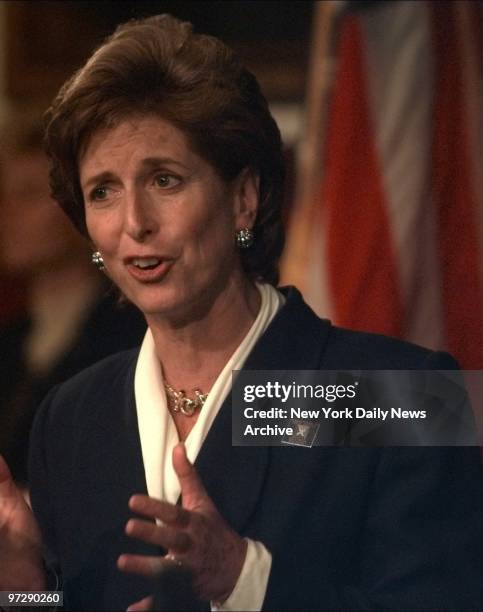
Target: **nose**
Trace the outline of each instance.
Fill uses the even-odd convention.
[[[124,231],[137,242],[143,242],[150,235],[157,231],[158,225],[151,202],[147,196],[136,190],[126,195],[124,222]]]

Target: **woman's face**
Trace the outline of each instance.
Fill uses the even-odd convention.
[[[235,242],[235,231],[244,227],[253,227],[258,198],[255,180],[246,171],[229,184],[220,179],[211,165],[191,150],[183,132],[159,117],[128,118],[113,129],[95,132],[79,162],[80,180],[84,197],[87,227],[91,238],[102,255],[109,275],[128,299],[137,305],[146,315],[189,316],[208,304],[242,273]]]

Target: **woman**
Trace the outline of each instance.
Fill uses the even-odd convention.
[[[339,330],[315,317],[295,290],[276,291],[276,265],[283,243],[279,211],[283,176],[280,136],[255,81],[225,46],[213,38],[193,34],[190,26],[166,15],[123,25],[61,90],[51,109],[46,142],[53,166],[51,177],[54,196],[80,230],[87,231],[95,247],[95,260],[145,316],[150,327],[140,351],[122,353],[93,366],[47,396],[32,431],[31,477],[34,518],[22,504],[2,464],[2,563],[10,569],[1,579],[0,588],[46,588],[53,568],[60,576],[69,609],[148,608],[153,586],[146,581],[179,564],[190,571],[196,595],[216,609],[420,609],[477,607],[480,602],[478,569],[468,569],[468,559],[479,554],[474,542],[481,530],[481,476],[477,455],[470,449],[350,449],[287,447],[231,447],[231,373],[232,369],[453,368],[452,358],[385,338]],[[46,567],[42,567],[41,540]]]

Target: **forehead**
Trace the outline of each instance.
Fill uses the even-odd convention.
[[[119,121],[114,127],[102,128],[94,132],[81,153],[79,167],[81,174],[88,172],[94,168],[98,169],[100,165],[109,165],[126,159],[135,160],[154,155],[175,157],[193,161],[197,156],[190,145],[188,138],[184,132],[169,122],[156,116],[134,116]]]

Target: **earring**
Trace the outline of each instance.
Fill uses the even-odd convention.
[[[93,264],[97,267],[97,269],[101,271],[105,269],[104,261],[102,256],[100,252],[96,251],[92,253],[91,260]]]
[[[237,246],[241,249],[246,249],[251,247],[254,241],[255,236],[253,231],[249,228],[245,228],[240,230],[237,230],[235,234]]]

